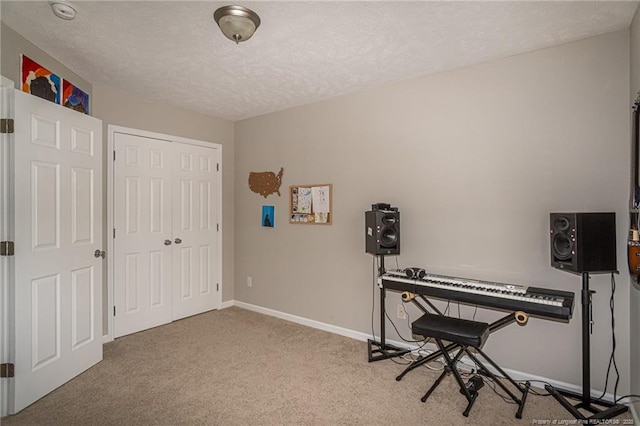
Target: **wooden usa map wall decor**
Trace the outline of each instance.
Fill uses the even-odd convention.
[[[261,195],[265,198],[272,193],[276,193],[281,196],[279,189],[280,187],[283,174],[283,169],[282,167],[277,175],[273,172],[250,172],[248,181],[249,187],[252,191]]]

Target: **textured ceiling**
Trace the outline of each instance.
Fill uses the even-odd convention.
[[[215,8],[232,3],[212,1],[73,1],[79,13],[74,21],[64,21],[54,16],[47,2],[2,0],[1,19],[10,27],[93,84],[124,90],[147,100],[165,103],[234,121],[342,95],[392,82],[467,66],[629,27],[638,3],[629,1],[546,2],[504,1],[493,2],[475,1],[354,1],[261,1],[237,3],[252,9],[260,15],[262,24],[252,39],[237,45],[224,37],[212,18]]]

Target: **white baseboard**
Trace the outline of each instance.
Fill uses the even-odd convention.
[[[239,301],[232,300],[223,303],[224,307],[234,306],[307,326],[365,342],[372,337],[370,334],[360,332],[302,317],[271,309]],[[544,388],[544,382],[551,385],[555,388],[582,394],[582,387],[577,384],[563,382],[549,378],[539,376],[528,373],[504,368],[503,370],[508,374],[516,381],[528,381],[532,382],[532,386]],[[414,351],[418,349],[418,345],[411,345],[407,343],[386,339],[386,342],[397,347],[410,349]],[[591,394],[595,399],[601,395],[602,391],[591,389]],[[631,406],[636,424],[640,424],[633,404],[627,404]],[[431,352],[436,349],[435,345],[427,345],[421,349]],[[609,401],[613,400],[613,393],[606,393],[603,398]],[[461,361],[471,365],[472,361],[463,356]],[[378,339],[377,335],[374,339]]]
[[[271,316],[325,331],[362,341],[367,341],[371,336],[367,334],[321,322],[298,316],[247,303],[238,301],[233,301],[233,305],[245,309]],[[395,342],[390,342],[392,344],[398,344]]]
[[[228,308],[235,305],[233,300],[229,300],[229,301],[222,302],[219,309],[223,309]]]
[[[634,420],[634,424],[639,425],[640,423],[640,417],[636,407],[638,404],[631,403],[629,404],[630,410]]]

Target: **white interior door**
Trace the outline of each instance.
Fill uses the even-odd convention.
[[[216,237],[218,223],[217,212],[216,181],[218,174],[216,170],[218,150],[189,144],[174,143],[174,162],[173,185],[174,189],[173,216],[173,233],[174,237],[173,258],[173,320],[219,308],[219,285],[217,281],[219,270]]]
[[[115,305],[114,336],[118,337],[167,323],[182,318],[218,308],[220,304],[221,255],[219,248],[220,175],[218,166],[220,149],[152,137],[145,134],[133,134],[125,129],[113,135],[115,155],[114,174],[114,299]]]
[[[121,336],[171,322],[172,244],[172,187],[171,183],[173,158],[171,142],[122,133],[115,133],[114,138],[115,157],[114,208],[115,236],[114,241],[115,266],[114,271],[115,295],[115,337]]]
[[[15,230],[15,367],[13,412],[17,412],[101,360],[102,356],[102,259],[94,254],[103,250],[102,185],[102,121],[22,92],[15,91],[15,200],[14,204]]]
[[[14,241],[13,216],[13,151],[11,147],[15,144],[15,138],[13,133],[6,133],[0,132],[0,241]],[[13,294],[14,279],[13,275],[14,267],[13,256],[0,256],[0,363],[14,363],[13,332],[13,305],[14,301]],[[14,108],[14,82],[0,75],[0,117],[13,119],[15,115]],[[0,418],[9,414],[9,397],[13,384],[10,379],[0,380]]]

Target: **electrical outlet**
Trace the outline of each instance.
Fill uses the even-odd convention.
[[[397,304],[397,318],[400,319],[406,319],[406,312],[404,308],[403,304]]]
[[[247,278],[247,287],[251,288],[253,283],[252,282],[252,278],[253,277],[249,276]]]

